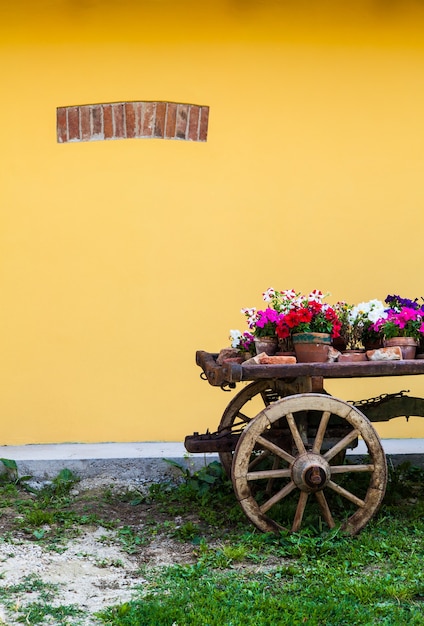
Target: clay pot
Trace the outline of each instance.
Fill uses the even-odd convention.
[[[343,338],[343,337],[340,336],[333,339],[332,342],[333,347],[340,352],[342,352],[346,351],[346,342]]]
[[[388,347],[399,346],[401,350],[402,354],[402,359],[406,360],[415,359],[416,352],[418,344],[416,340],[411,337],[395,337],[384,340],[384,347]]]
[[[326,333],[297,333],[292,336],[297,361],[301,363],[314,362],[326,362],[328,359],[328,353],[331,346],[331,335]]]
[[[268,355],[273,355],[277,352],[278,346],[278,338],[270,336],[271,337],[265,337],[255,338],[254,341],[256,350],[256,354],[260,354],[260,353],[264,352]]]
[[[363,341],[363,343],[365,350],[366,351],[379,349],[383,347],[383,341],[380,339],[378,339],[373,341],[367,340],[369,341]]]

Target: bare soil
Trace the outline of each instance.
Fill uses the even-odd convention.
[[[56,550],[47,542],[50,530],[48,526],[42,527],[43,539],[39,541],[25,530],[17,528],[16,511],[12,509],[1,509],[0,534],[3,539],[0,545],[0,591],[22,583],[28,588],[28,577],[38,577],[45,583],[51,583],[58,586],[51,604],[55,606],[73,605],[85,611],[88,617],[82,621],[68,622],[88,626],[102,623],[93,614],[104,608],[129,601],[147,582],[145,573],[150,567],[194,563],[193,545],[176,540],[160,530],[160,522],[173,522],[176,526],[182,521],[178,518],[172,518],[160,512],[160,507],[150,503],[131,504],[113,497],[105,499],[105,488],[113,493],[134,490],[134,494],[140,494],[140,488],[129,483],[113,483],[90,479],[77,484],[73,492],[74,499],[72,510],[82,515],[94,513],[102,519],[115,522],[113,528],[96,525],[78,526],[78,535],[66,537]],[[33,602],[39,601],[38,591],[34,590],[13,594],[16,617],[9,605],[12,595],[0,596],[0,624],[18,625],[19,610]],[[139,545],[123,545],[119,538],[119,530],[127,529],[131,537],[142,535],[145,540]]]

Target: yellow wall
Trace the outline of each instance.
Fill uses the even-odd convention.
[[[268,287],[331,291],[332,299],[356,302],[397,292],[408,298],[423,295],[421,272],[424,191],[422,172],[424,165],[424,13],[418,2],[288,2],[202,2],[66,0],[15,1],[2,8],[0,31],[2,101],[1,105],[0,316],[1,444],[77,441],[179,440],[194,430],[214,429],[230,396],[201,381],[194,359],[196,349],[218,350],[228,344],[228,330],[244,325],[240,307],[260,305],[260,293]],[[206,144],[152,139],[66,144],[56,144],[55,107],[128,100],[185,102],[210,106],[209,138]],[[423,397],[424,383],[417,378],[332,382],[328,390],[345,399],[357,399],[406,388]],[[403,419],[378,428],[384,436],[424,436],[423,420],[416,418],[405,428]]]

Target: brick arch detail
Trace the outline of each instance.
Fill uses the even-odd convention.
[[[209,107],[184,103],[162,102],[123,102],[63,107],[57,107],[57,143],[82,142],[122,139],[145,138],[169,139],[202,142],[206,142],[207,138],[209,114]]]

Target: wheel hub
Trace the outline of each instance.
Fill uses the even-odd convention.
[[[322,490],[327,484],[330,479],[331,475],[330,465],[321,455],[308,452],[297,457],[294,462],[291,468],[292,480],[300,490],[308,493]]]

